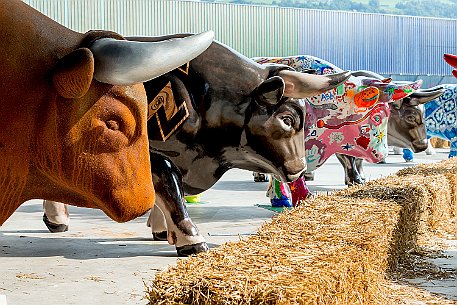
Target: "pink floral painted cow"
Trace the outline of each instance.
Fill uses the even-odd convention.
[[[305,143],[307,167],[307,172],[311,172],[322,165],[332,154],[339,153],[362,158],[370,162],[376,163],[380,161],[386,156],[388,151],[386,138],[389,109],[388,103],[401,99],[415,92],[422,84],[421,80],[413,83],[400,85],[392,83],[390,79],[381,80],[363,76],[355,77],[351,76],[344,84],[334,89],[319,95],[305,99],[306,108],[305,129]],[[285,64],[301,72],[307,72],[314,71],[318,74],[329,74],[344,71],[334,65],[323,60],[312,56],[294,56],[279,58],[254,58],[258,62],[263,64],[276,63]],[[274,179],[268,193],[273,205],[278,206],[290,205],[290,197],[287,185]],[[289,184],[292,193],[293,203],[306,198],[310,192],[306,189],[305,180],[301,178]]]

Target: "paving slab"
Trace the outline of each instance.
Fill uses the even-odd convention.
[[[150,230],[146,226],[146,216],[124,224],[115,223],[98,210],[70,207],[71,222],[69,232],[50,234],[42,221],[42,200],[31,200],[20,207],[0,229],[0,305],[49,304],[112,304],[145,304],[143,281],[149,282],[157,271],[163,270],[177,262],[175,248],[164,242],[152,241]],[[216,247],[225,242],[232,241],[254,233],[259,226],[271,219],[275,212],[256,206],[269,204],[265,192],[268,183],[255,183],[251,172],[236,169],[227,172],[215,186],[202,194],[202,204],[188,204],[188,211],[211,247]],[[402,168],[420,163],[429,163],[447,159],[448,149],[438,149],[438,154],[429,157],[424,153],[416,154],[414,162],[404,162],[401,156],[389,155],[386,164],[365,164],[365,172],[368,179],[373,179],[391,174]],[[332,156],[323,167],[317,170],[315,180],[308,183],[312,192],[328,192],[345,187],[343,170],[336,158]],[[434,283],[433,287],[442,287],[446,296],[450,289],[455,292],[456,279]],[[450,254],[450,258],[443,262],[457,268],[455,252]]]

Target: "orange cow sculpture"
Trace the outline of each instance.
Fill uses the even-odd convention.
[[[162,43],[142,43],[125,41],[119,34],[103,31],[92,31],[85,34],[75,32],[53,21],[19,0],[1,0],[0,8],[0,226],[4,223],[21,204],[30,199],[39,198],[65,202],[81,206],[101,209],[110,217],[119,222],[127,221],[143,214],[153,206],[155,196],[151,175],[146,124],[147,116],[147,99],[142,83],[184,64],[205,50],[213,39],[213,32],[200,34],[183,39],[170,40]]]

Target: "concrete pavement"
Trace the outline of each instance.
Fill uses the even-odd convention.
[[[4,305],[2,298],[6,295],[7,305],[40,304],[114,304],[145,304],[143,281],[150,281],[156,272],[164,269],[178,260],[174,247],[164,242],[151,241],[151,232],[146,226],[146,216],[124,224],[119,224],[112,221],[99,211],[95,210],[70,207],[71,220],[69,232],[53,234],[49,233],[41,220],[42,216],[42,200],[32,200],[21,206],[16,212],[0,229],[0,305]],[[203,204],[189,204],[188,211],[211,247],[216,247],[224,242],[238,239],[240,235],[248,235],[254,233],[257,228],[273,216],[274,212],[256,206],[256,204],[268,204],[268,200],[265,196],[266,183],[255,183],[250,172],[239,170],[231,170],[211,189],[202,194]],[[416,154],[414,162],[408,163],[404,162],[401,156],[389,155],[386,164],[365,164],[365,172],[369,180],[391,174],[402,168],[420,163],[428,163],[447,158],[448,149],[438,149],[438,154],[429,157],[424,153]],[[345,187],[343,170],[336,158],[332,156],[325,165],[316,172],[315,181],[308,182],[312,192],[327,192]],[[442,287],[448,297],[457,299],[456,278],[441,284],[425,282],[425,284]],[[453,259],[435,263],[452,264],[457,269],[455,250]],[[454,295],[448,291],[455,291]]]

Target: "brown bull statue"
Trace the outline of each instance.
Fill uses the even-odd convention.
[[[111,218],[120,222],[127,221],[143,214],[153,206],[155,196],[151,174],[146,123],[147,117],[147,101],[143,82],[150,80],[189,61],[207,48],[214,37],[211,32],[185,38],[153,43],[130,42],[114,32],[94,31],[83,34],[75,32],[53,21],[19,0],[0,0],[0,7],[0,185],[0,226],[4,223],[21,204],[29,199],[40,198],[65,202],[81,206],[101,209]]]

